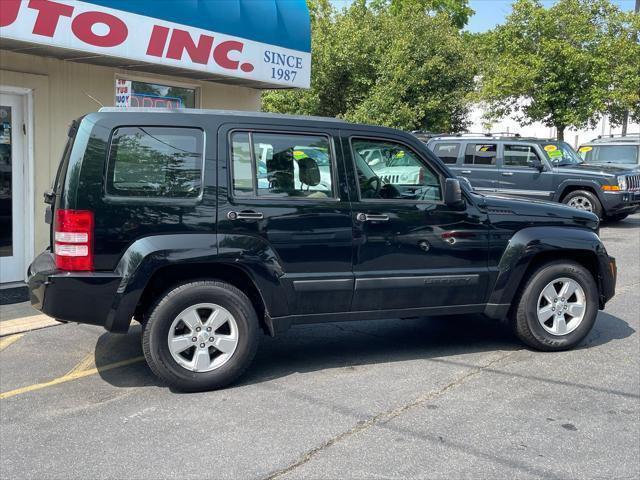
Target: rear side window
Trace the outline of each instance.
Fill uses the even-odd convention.
[[[250,132],[234,132],[231,137],[232,151],[232,161],[233,191],[235,196],[303,197],[321,199],[334,198],[332,163],[328,136],[320,135]]]
[[[469,144],[466,146],[464,162],[466,164],[481,166],[495,166],[497,157],[497,144],[489,144],[483,143],[481,144]]]
[[[202,189],[202,179],[204,134],[202,130],[190,128],[154,127],[124,127],[114,130],[110,147],[106,188],[108,195],[132,197],[190,198],[198,197]]]
[[[440,143],[435,145],[434,144],[433,152],[446,164],[456,164],[460,149],[460,143]]]
[[[505,144],[504,149],[504,166],[517,167],[533,167],[536,162],[540,160],[533,146],[513,144]]]

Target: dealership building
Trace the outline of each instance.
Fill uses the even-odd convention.
[[[27,266],[34,256],[49,243],[49,227],[44,222],[45,207],[41,196],[50,186],[66,141],[68,128],[72,120],[104,106],[128,107],[260,110],[261,90],[273,88],[308,88],[310,80],[310,21],[305,0],[82,0],[1,0],[0,25],[0,285],[7,285],[25,280]]]

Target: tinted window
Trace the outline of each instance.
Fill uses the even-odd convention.
[[[482,166],[491,166],[496,164],[497,152],[497,144],[469,144],[466,146],[464,163]]]
[[[190,198],[199,196],[202,186],[203,148],[204,136],[202,130],[187,128],[151,127],[122,127],[114,131],[110,148],[108,177],[107,178],[107,193],[114,195],[173,198]]]
[[[440,178],[433,170],[420,159],[417,154],[403,145],[390,141],[359,139],[353,139],[352,144],[352,151],[357,170],[360,189],[361,199],[381,199],[426,200],[437,201],[442,200]],[[376,152],[375,156],[370,154]]]
[[[638,154],[640,147],[633,145],[600,145],[602,146],[584,147],[580,148],[579,152],[582,157],[588,163],[616,163],[633,165],[638,163]]]
[[[234,194],[240,196],[245,195],[293,197],[326,198],[333,197],[332,168],[329,141],[325,136],[286,134],[237,132],[232,135],[233,174]]]
[[[460,143],[440,143],[435,145],[433,150],[436,155],[446,164],[456,164],[460,148]]]
[[[535,151],[533,146],[519,145],[512,145],[506,144],[504,147],[504,166],[521,167],[533,167],[539,160],[539,158]]]

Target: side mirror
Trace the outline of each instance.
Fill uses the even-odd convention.
[[[531,166],[541,172],[545,170],[545,167],[542,161],[537,158],[531,160]]]
[[[447,206],[454,207],[460,207],[463,203],[462,192],[460,182],[457,178],[446,178],[444,188],[444,202]]]

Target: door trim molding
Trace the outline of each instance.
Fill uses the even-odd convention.
[[[0,84],[0,93],[23,96],[23,120],[26,132],[26,141],[24,142],[25,150],[23,161],[24,168],[23,173],[24,188],[23,189],[23,198],[24,232],[25,246],[23,262],[23,276],[22,280],[26,281],[27,275],[26,271],[28,264],[35,256],[35,234],[34,213],[35,205],[34,198],[35,186],[34,131],[34,101],[32,88],[18,87],[8,85]]]
[[[444,286],[448,287],[478,285],[480,277],[480,274],[471,274],[467,275],[437,275],[425,276],[403,277],[384,277],[360,279],[356,279],[355,286],[355,291],[389,288],[387,287],[404,288],[438,286]]]

